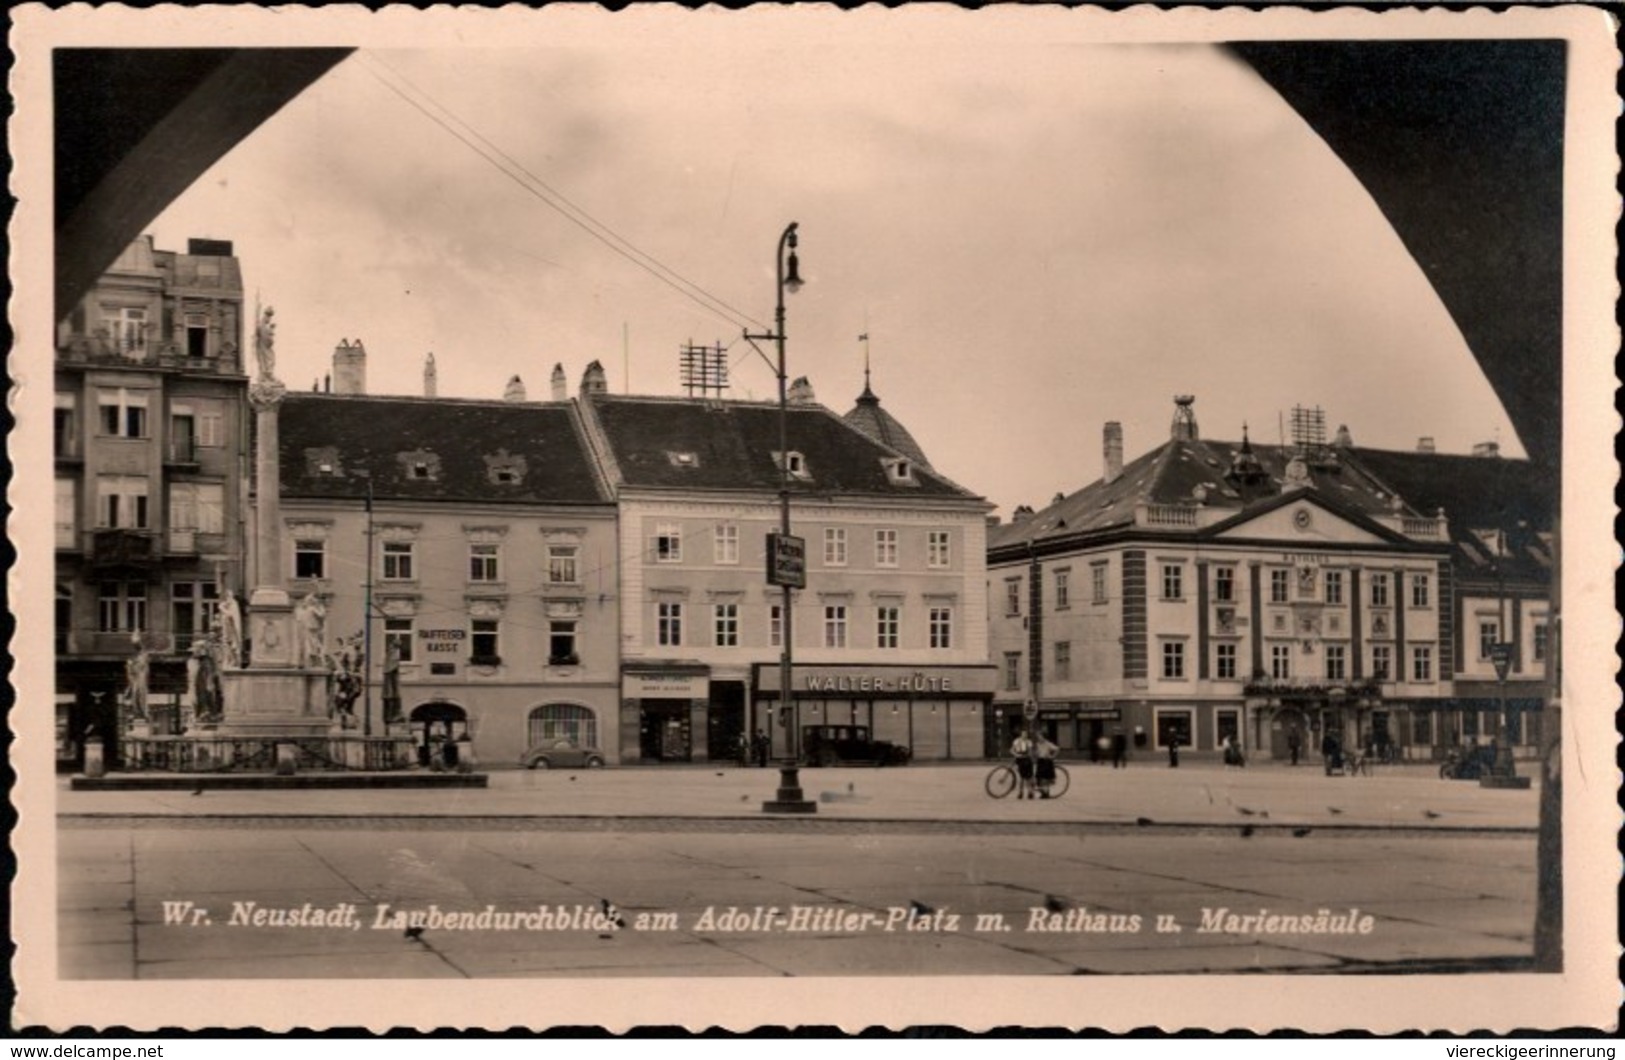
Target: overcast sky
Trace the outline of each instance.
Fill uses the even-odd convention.
[[[1363,445],[1408,449],[1424,434],[1451,452],[1491,438],[1519,454],[1515,435],[1446,312],[1369,197],[1320,140],[1251,70],[1216,47],[1072,44],[1055,32],[936,39],[895,18],[853,33],[828,20],[790,36],[783,25],[696,17],[615,39],[558,26],[543,48],[358,51],[213,167],[151,227],[160,247],[181,249],[192,235],[233,240],[249,289],[278,313],[278,375],[297,389],[325,374],[341,337],[366,342],[370,392],[420,394],[424,353],[436,353],[441,396],[497,398],[513,373],[543,399],[553,364],[563,362],[573,394],[588,361],[601,360],[614,392],[679,394],[678,348],[687,341],[730,344],[734,397],[776,397],[773,373],[739,338],[740,323],[699,306],[586,233],[385,85],[391,80],[427,110],[444,108],[590,217],[766,329],[772,324],[775,244],[788,221],[800,222],[803,290],[787,299],[788,373],[809,376],[821,403],[845,413],[863,387],[863,332],[870,334],[874,389],[944,473],[1008,512],[1078,488],[1100,475],[1102,423],[1120,419],[1130,459],[1166,439],[1174,393],[1193,393],[1203,436],[1271,441],[1294,404],[1319,405]]]

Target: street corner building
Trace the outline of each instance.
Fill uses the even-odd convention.
[[[378,733],[408,733],[420,765],[440,762],[449,743],[483,767],[516,766],[554,760],[531,752],[568,749],[584,765],[618,762],[618,595],[615,507],[590,454],[578,405],[559,394],[549,401],[529,401],[515,388],[502,401],[435,397],[432,357],[425,369],[424,397],[366,394],[366,349],[346,339],[335,350],[331,382],[319,392],[288,392],[279,407],[280,548],[290,597],[314,594],[326,603],[329,640],[357,643],[371,662],[368,701],[356,708]]]
[[[144,688],[153,725],[172,728],[191,706],[186,667],[194,642],[207,634],[223,587],[241,584],[247,377],[243,360],[243,286],[240,265],[228,241],[192,239],[185,253],[157,248],[145,235],[131,243],[61,319],[54,340],[55,743],[58,769],[82,771],[87,735],[99,736],[117,761],[128,666],[138,655],[146,669]]]
[[[785,411],[788,452],[780,452],[780,408],[774,402],[610,395],[593,367],[584,382],[581,408],[590,438],[617,499],[620,527],[622,699],[620,760],[653,763],[741,759],[755,740],[776,758],[799,746],[814,764],[890,746],[916,761],[982,757],[995,672],[988,662],[985,567],[988,502],[935,471],[906,430],[881,409],[869,386],[845,418],[818,403],[805,378],[791,386]],[[795,590],[786,615],[781,590],[767,583],[768,536],[779,529],[781,490],[787,490],[795,534],[806,541],[806,588]],[[788,636],[794,657],[788,700],[779,667]]]
[[[1012,522],[989,531],[990,654],[1001,672],[994,711],[1008,735],[1028,710],[1067,756],[1097,759],[1115,752],[1219,754],[1227,742],[1256,758],[1298,762],[1335,745],[1404,760],[1434,760],[1459,747],[1500,742],[1526,758],[1536,752],[1550,656],[1549,623],[1557,491],[1528,461],[1505,458],[1493,442],[1468,455],[1438,454],[1428,437],[1406,452],[1358,448],[1346,426],[1328,441],[1321,409],[1294,409],[1290,438],[1280,445],[1201,438],[1191,396],[1180,396],[1167,441],[1126,464],[1121,425],[1104,425],[1102,477],[1040,509],[1019,508]]]

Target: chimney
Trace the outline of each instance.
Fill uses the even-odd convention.
[[[1035,514],[1033,508],[1024,504],[1016,507],[1012,514],[1012,525],[1020,525],[1030,520]]]
[[[1489,458],[1499,458],[1499,445],[1498,441],[1487,441],[1485,442],[1477,443],[1473,446],[1472,455],[1476,457]]]
[[[1103,481],[1108,484],[1120,478],[1123,472],[1123,435],[1122,426],[1119,421],[1107,421],[1104,426],[1103,436],[1104,456],[1104,472]]]
[[[985,517],[987,529],[997,529],[1002,523],[1000,516],[996,514],[990,514]]]
[[[581,386],[581,392],[583,396],[598,394],[607,394],[607,382],[605,372],[600,362],[595,360],[588,365],[583,374]]]
[[[1416,450],[1417,452],[1426,453],[1433,453],[1436,451],[1435,440],[1433,436],[1423,436],[1418,439]]]
[[[427,398],[437,398],[437,373],[434,354],[430,351],[426,356],[423,372],[423,396]]]
[[[333,355],[333,392],[342,395],[366,395],[366,352],[361,340],[357,339],[353,344],[342,338]]]
[[[1176,408],[1170,431],[1171,440],[1196,441],[1199,437],[1197,423],[1194,417],[1193,407],[1195,399],[1194,395],[1176,395],[1174,399]]]
[[[561,363],[557,363],[552,371],[551,380],[551,397],[553,401],[562,402],[568,399],[566,374]]]
[[[323,391],[327,393],[332,393],[332,377],[331,373],[326,373],[323,378]]]
[[[1334,438],[1333,444],[1334,448],[1348,449],[1354,446],[1352,435],[1347,425],[1340,425],[1338,428]]]
[[[520,375],[516,374],[508,380],[503,393],[503,401],[508,402],[523,402],[527,400],[526,390]]]
[[[815,394],[807,376],[801,376],[791,382],[787,391],[787,403],[793,405],[810,405],[816,402]]]

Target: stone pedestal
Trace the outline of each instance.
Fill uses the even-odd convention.
[[[327,673],[321,670],[299,669],[262,670],[257,667],[249,670],[225,671],[220,675],[224,704],[224,714],[217,731],[222,735],[271,737],[278,736],[301,737],[326,735],[333,722],[328,715]]]

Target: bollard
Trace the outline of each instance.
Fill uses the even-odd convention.
[[[275,745],[275,773],[280,776],[290,776],[295,774],[297,765],[297,747],[290,743],[280,742]]]

